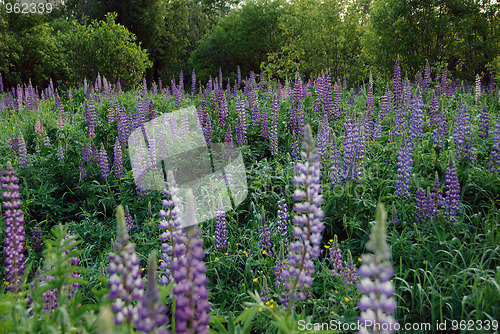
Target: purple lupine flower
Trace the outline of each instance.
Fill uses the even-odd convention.
[[[336,236],[335,234],[331,248],[330,246],[329,258],[333,266],[333,270],[331,270],[333,277],[339,277],[340,275],[344,276],[344,270],[342,256],[342,252],[339,247],[337,234]]]
[[[93,142],[92,147],[92,152],[91,150],[92,157],[92,161],[94,162],[98,162],[100,161],[99,152],[97,148]]]
[[[489,159],[490,161],[488,167],[491,173],[495,173],[500,175],[500,117],[496,120],[495,125],[495,127],[493,137],[493,144]]]
[[[246,111],[244,107],[244,101],[239,99],[236,103],[236,111],[238,118],[238,120],[236,130],[237,141],[238,145],[246,145],[247,141],[246,136],[247,131],[246,116]]]
[[[416,213],[415,222],[418,223],[422,222],[427,215],[428,211],[428,205],[429,203],[426,191],[422,188],[420,188],[416,191],[415,195],[416,203]]]
[[[265,212],[264,207],[262,207],[261,218],[261,225],[259,231],[260,235],[260,239],[259,244],[260,244],[264,254],[272,255],[271,251],[271,247],[272,247],[269,228],[266,221],[265,216]]]
[[[321,221],[324,216],[323,210],[319,207],[323,202],[320,183],[321,175],[321,165],[318,159],[314,144],[310,125],[305,126],[304,146],[305,152],[301,152],[302,158],[307,159],[305,163],[299,162],[295,168],[296,173],[293,182],[296,187],[293,197],[296,202],[294,208],[297,214],[293,219],[295,226],[293,233],[296,238],[289,246],[288,262],[289,268],[283,272],[283,278],[287,281],[286,288],[289,311],[296,299],[305,300],[305,294],[303,290],[312,285],[312,275],[315,270],[313,260],[319,257],[321,251],[320,247],[324,225]]]
[[[376,219],[376,223],[372,228],[369,241],[365,246],[372,254],[362,254],[362,264],[358,271],[358,273],[361,279],[357,285],[358,290],[364,294],[358,302],[358,307],[361,312],[358,322],[365,326],[358,334],[370,333],[365,327],[373,327],[372,333],[394,333],[393,327],[397,324],[392,315],[397,305],[393,297],[394,291],[394,286],[390,280],[393,273],[390,250],[386,240],[386,215],[383,204],[379,204],[377,208]],[[379,330],[382,325],[388,326],[388,330]]]
[[[423,102],[422,101],[422,96],[418,90],[412,100],[412,106],[409,124],[409,131],[410,137],[415,148],[417,144],[423,137],[423,129],[424,121],[422,109]]]
[[[260,120],[259,122],[261,126],[261,134],[263,138],[268,139],[269,137],[269,132],[268,119],[267,110],[265,106],[263,106],[260,111]]]
[[[88,179],[87,178],[87,173],[85,168],[82,161],[81,163],[80,161],[79,167],[80,177],[84,180]]]
[[[438,173],[436,170],[435,175],[435,182],[433,187],[432,192],[429,197],[429,205],[428,205],[430,216],[435,219],[437,219],[438,215],[438,209],[444,205],[443,199],[442,188],[441,189]]]
[[[183,242],[184,234],[182,231],[180,212],[179,206],[180,200],[178,196],[179,188],[176,187],[173,172],[169,170],[167,175],[168,189],[163,189],[163,194],[167,199],[162,200],[162,207],[164,208],[159,211],[159,217],[162,219],[159,224],[159,229],[163,231],[160,236],[162,253],[160,269],[164,271],[164,273],[161,277],[160,282],[161,285],[166,285],[172,281],[171,265],[177,254],[181,255],[185,250]]]
[[[414,161],[412,159],[413,155],[411,151],[411,145],[404,135],[398,154],[398,159],[397,165],[398,167],[397,174],[398,172],[396,185],[397,185],[396,195],[401,196],[406,196],[410,194],[409,192],[410,178],[413,169],[412,165]]]
[[[13,137],[9,138],[9,139],[11,150],[11,152],[17,155],[18,155],[19,142],[19,138],[15,137]]]
[[[326,113],[324,113],[319,125],[318,133],[316,143],[317,149],[319,156],[320,161],[326,163],[327,159],[327,144],[329,141],[330,128],[328,120]]]
[[[423,89],[423,79],[422,75],[420,71],[417,71],[416,75],[415,76],[415,84],[419,86],[420,89]]]
[[[134,227],[133,221],[133,217],[131,215],[129,211],[128,205],[126,205],[125,208],[125,216],[126,228],[128,232],[132,230]]]
[[[19,192],[20,188],[18,184],[18,179],[10,161],[8,161],[0,179],[2,189],[7,191],[2,193],[6,229],[5,230],[5,245],[4,254],[5,258],[4,262],[6,275],[5,282],[9,285],[5,288],[10,291],[16,292],[20,291],[21,277],[24,275],[25,267],[24,245],[25,239],[24,218],[23,220],[24,211],[20,210],[22,203],[20,200],[21,196]]]
[[[396,107],[400,107],[402,100],[402,90],[401,75],[401,71],[399,59],[397,59],[394,69],[393,85],[394,85],[393,91],[394,97],[394,104]]]
[[[21,132],[19,139],[18,138],[19,144],[18,150],[19,152],[19,160],[20,162],[19,167],[22,169],[28,166],[28,161],[26,145],[26,144],[23,136]]]
[[[445,210],[444,215],[449,217],[450,224],[455,221],[454,217],[456,216],[459,211],[460,197],[460,184],[458,178],[456,169],[453,161],[450,155],[448,166],[445,173],[445,199],[444,197]]]
[[[167,330],[161,327],[169,322],[169,319],[166,314],[167,312],[167,308],[161,301],[158,288],[156,283],[157,261],[156,251],[154,251],[149,255],[146,290],[145,295],[139,303],[137,307],[137,317],[135,321],[136,330],[146,333],[166,334],[170,333]]]
[[[124,322],[131,323],[133,320],[138,318],[138,307],[134,305],[134,301],[141,301],[143,298],[143,282],[141,278],[140,260],[135,252],[135,244],[129,242],[129,236],[127,232],[125,220],[124,208],[120,205],[117,209],[117,234],[113,249],[119,254],[111,253],[109,256],[110,264],[107,269],[111,276],[109,280],[110,288],[109,298],[114,301],[111,307],[115,315],[115,324],[119,325]]]
[[[217,94],[218,108],[219,124],[222,128],[226,123],[226,119],[229,115],[227,101],[224,97],[224,91],[222,90],[217,89],[216,96]]]
[[[280,103],[278,97],[275,95],[272,100],[271,105],[271,125],[270,134],[271,150],[271,154],[274,156],[278,155],[278,124],[280,107]]]
[[[339,149],[338,149],[335,136],[333,136],[332,141],[331,149],[330,164],[331,164],[330,171],[331,185],[334,186],[337,184],[340,184],[342,177],[342,166],[341,155]]]
[[[187,139],[190,131],[189,120],[187,112],[184,112],[182,117],[181,128],[181,137],[185,139]]]
[[[344,149],[343,164],[343,173],[342,178],[345,179],[359,180],[362,174],[362,170],[365,146],[365,141],[363,132],[360,133],[360,124],[353,119],[352,116],[346,116],[345,123]]]
[[[465,105],[464,105],[457,110],[454,128],[454,142],[457,149],[457,153],[456,155],[457,159],[464,158],[468,158],[470,161],[474,160],[472,149],[471,137],[470,124],[470,117]]]
[[[394,120],[393,125],[393,129],[391,133],[391,138],[395,138],[395,137],[403,135],[403,133],[406,133],[406,129],[408,128],[407,123],[407,110],[406,106],[401,106],[397,108],[396,107],[396,111]]]
[[[234,150],[233,137],[231,129],[231,126],[229,125],[226,132],[224,141],[225,149],[226,160],[232,160],[233,158]]]
[[[114,173],[115,177],[117,180],[123,177],[124,175],[123,166],[122,149],[117,137],[115,142],[114,149]]]
[[[382,115],[378,114],[374,125],[373,134],[373,138],[376,139],[381,139],[382,137],[381,117],[381,116]]]
[[[148,139],[147,143],[148,149],[147,147],[148,154],[147,152],[148,160],[148,170],[155,170],[156,168],[157,159],[156,150],[156,141],[154,137],[155,136],[153,136]]]
[[[381,103],[380,116],[382,122],[387,115],[388,115],[391,108],[391,97],[389,87],[387,86],[385,94],[381,96],[380,101],[381,99]]]
[[[103,143],[101,143],[101,147],[99,153],[99,164],[102,178],[106,179],[109,175],[109,166],[107,154],[105,149]]]
[[[330,72],[329,70],[324,78],[323,87],[323,108],[324,112],[328,115],[328,120],[330,121],[338,116],[336,114],[335,112],[332,99],[331,80]]]
[[[184,239],[185,248],[180,251],[174,247],[174,253],[177,253],[172,265],[173,277],[176,283],[172,291],[175,297],[175,320],[176,333],[182,334],[187,333],[197,333],[204,334],[208,333],[209,318],[208,313],[210,306],[208,302],[208,280],[205,274],[206,270],[206,266],[203,261],[205,254],[203,250],[203,240],[197,236],[201,233],[195,225],[188,230],[188,234]],[[187,195],[186,216],[195,217],[195,213],[194,200],[191,189],[188,189]],[[190,225],[194,222],[190,222],[186,225]]]
[[[487,110],[486,107],[483,107],[482,111],[479,116],[479,132],[478,137],[487,139],[489,134],[489,115]]]
[[[285,200],[286,199],[280,199],[277,203],[278,207],[277,216],[278,214],[277,231],[279,237],[283,242],[285,245],[288,241],[288,211],[287,204]]]
[[[215,233],[216,241],[216,249],[225,249],[227,246],[227,237],[226,218],[225,213],[223,209],[222,201],[220,201],[218,211],[217,209],[216,218],[216,229]]]
[[[344,284],[348,286],[353,285],[357,280],[358,275],[357,274],[357,270],[355,265],[354,264],[350,250],[348,251],[346,267],[345,265],[343,276],[344,276]]]
[[[61,162],[64,160],[65,154],[65,149],[62,143],[59,140],[58,150],[56,154],[57,159],[60,163]]]
[[[91,154],[89,149],[85,141],[84,144],[82,148],[82,152],[83,162],[87,163],[90,162],[91,158]]]
[[[41,226],[42,225],[38,224],[33,228],[33,231],[31,239],[31,246],[34,251],[38,253],[42,251],[43,247],[42,246],[42,231]]]

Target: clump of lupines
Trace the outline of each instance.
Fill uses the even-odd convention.
[[[456,169],[453,161],[450,155],[448,166],[445,173],[445,199],[444,197],[445,210],[444,215],[450,218],[449,219],[450,223],[455,221],[455,217],[459,211],[460,197],[460,184],[458,178]]]
[[[412,158],[411,145],[404,135],[398,154],[398,160],[397,164],[398,168],[397,173],[397,187],[396,194],[399,196],[405,196],[409,195],[410,178],[413,168],[412,166],[413,162]]]
[[[24,242],[25,242],[24,214],[21,209],[22,203],[20,200],[21,196],[19,192],[20,188],[18,184],[18,179],[10,161],[6,165],[6,169],[4,170],[0,179],[1,185],[1,189],[5,191],[2,193],[5,221],[6,228],[5,232],[5,248],[4,252],[5,260],[4,260],[7,289],[14,292],[18,292],[21,284],[21,279],[25,270]]]
[[[329,258],[333,265],[333,270],[331,270],[333,277],[339,277],[340,275],[344,275],[344,270],[342,256],[342,252],[339,247],[337,234],[336,236],[335,234],[332,244],[330,248]]]
[[[264,207],[262,207],[261,216],[261,224],[259,232],[260,232],[260,240],[259,242],[263,250],[263,254],[267,254],[272,255],[271,251],[271,247],[272,247],[269,228],[266,221]]]
[[[134,302],[143,300],[143,282],[141,276],[140,262],[138,257],[135,252],[135,245],[129,242],[129,236],[127,232],[125,218],[125,213],[122,206],[118,206],[116,215],[117,219],[117,234],[113,249],[119,254],[112,253],[109,255],[110,263],[108,271],[111,276],[109,280],[110,288],[109,298],[113,300],[112,309],[115,314],[115,324],[120,324],[124,322],[132,323],[133,321],[138,319],[138,310]]]
[[[205,275],[206,267],[203,261],[205,254],[203,250],[203,240],[198,237],[200,233],[199,229],[195,226],[190,226],[182,243],[186,247],[174,247],[175,258],[172,263],[172,267],[173,277],[176,283],[172,291],[175,297],[175,323],[176,333],[199,333],[201,334],[208,333],[209,318],[208,313],[210,306],[208,302],[208,280]],[[185,217],[195,217],[194,209],[195,211],[193,195],[191,189],[188,189],[187,194],[186,212]],[[190,221],[185,225],[191,225],[195,222]]]
[[[296,174],[294,178],[293,182],[296,187],[293,197],[296,202],[294,208],[296,215],[292,218],[295,225],[293,234],[296,239],[289,246],[288,262],[289,268],[283,272],[283,278],[287,281],[286,286],[287,295],[283,299],[288,302],[288,310],[292,307],[296,299],[304,300],[306,295],[303,291],[312,285],[312,275],[315,270],[313,260],[319,257],[321,251],[320,247],[324,225],[322,221],[324,214],[320,206],[323,202],[320,183],[321,175],[321,166],[315,148],[310,125],[306,125],[303,145],[305,150],[300,154],[306,161],[297,163],[295,169]]]
[[[372,254],[362,254],[362,264],[358,271],[358,273],[361,279],[357,286],[358,290],[364,294],[358,302],[358,307],[361,312],[359,322],[363,327],[358,333],[362,334],[369,333],[390,333],[395,332],[396,322],[392,315],[397,305],[393,297],[394,291],[394,287],[390,279],[393,273],[390,250],[386,240],[386,214],[383,204],[379,204],[377,208],[376,217],[376,222],[372,229],[369,242],[366,244],[366,248]]]
[[[461,106],[456,114],[456,118],[454,128],[454,141],[457,151],[456,155],[457,159],[463,158],[467,158],[472,161],[474,159],[472,149],[470,125],[470,119],[469,114],[465,105]]]
[[[160,326],[167,324],[169,320],[166,314],[167,310],[166,306],[162,304],[160,299],[159,290],[156,283],[157,279],[156,275],[157,271],[156,260],[156,251],[154,251],[149,255],[146,290],[145,295],[139,303],[137,308],[138,310],[138,319],[135,321],[136,329],[144,333],[168,334],[169,332]]]
[[[222,200],[221,200],[219,204],[219,207],[216,214],[216,248],[219,249],[225,249],[227,246],[227,237],[226,218],[225,213],[223,209]]]

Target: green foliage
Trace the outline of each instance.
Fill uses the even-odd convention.
[[[67,62],[70,69],[70,78],[68,85],[75,85],[80,82],[82,78],[94,79],[99,74],[105,77],[111,82],[115,82],[119,79],[121,84],[125,89],[135,87],[142,79],[147,68],[151,65],[147,53],[134,43],[135,39],[131,33],[123,26],[115,23],[116,15],[108,14],[105,21],[94,21],[88,27],[75,24],[70,31],[62,36],[67,53]]]

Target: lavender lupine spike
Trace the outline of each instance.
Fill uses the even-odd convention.
[[[416,203],[416,213],[415,222],[418,223],[423,222],[424,218],[426,218],[426,214],[428,210],[428,206],[429,202],[428,200],[426,191],[422,188],[420,188],[416,191],[415,195]]]
[[[489,134],[489,115],[487,110],[486,107],[483,107],[482,111],[479,116],[479,131],[478,137],[487,139]]]
[[[126,228],[129,233],[134,227],[133,220],[133,219],[131,215],[127,204],[125,207],[125,216]]]
[[[315,270],[313,260],[319,257],[321,251],[320,247],[324,225],[322,221],[324,214],[320,206],[323,202],[320,183],[321,175],[321,165],[318,159],[314,144],[310,125],[306,125],[303,145],[305,150],[301,155],[307,161],[297,163],[295,170],[296,174],[294,178],[293,182],[296,187],[293,197],[296,202],[294,208],[296,214],[293,219],[295,226],[293,234],[297,239],[289,244],[288,264],[290,269],[283,271],[283,278],[287,281],[286,286],[286,290],[288,294],[284,299],[288,301],[288,310],[290,311],[296,299],[305,300],[305,295],[304,290],[312,285],[312,275]]]
[[[272,255],[271,250],[272,245],[271,242],[270,233],[265,216],[265,212],[264,207],[262,207],[261,216],[261,224],[259,232],[260,232],[260,240],[259,242],[263,250],[263,254],[265,254]]]
[[[18,179],[10,161],[8,161],[0,179],[1,185],[1,189],[6,191],[2,193],[6,229],[5,230],[5,245],[4,254],[5,258],[4,262],[6,275],[5,282],[9,285],[5,288],[10,291],[16,292],[20,291],[21,278],[24,274],[25,268],[24,244],[25,240],[25,234],[23,212],[21,209],[22,203],[20,200],[21,196],[19,192],[20,188],[18,184]]]
[[[82,161],[81,163],[80,161],[79,167],[80,177],[84,180],[88,179],[87,178],[87,173],[85,168]]]
[[[385,95],[382,95],[380,99],[381,99],[381,107],[380,116],[382,122],[387,115],[388,115],[391,108],[391,97],[389,87],[387,86]]]
[[[26,144],[23,136],[21,132],[18,142],[19,140],[19,160],[20,162],[19,167],[22,169],[28,166],[28,161],[26,145]]]
[[[448,166],[445,173],[445,196],[444,200],[445,208],[444,215],[449,217],[449,222],[451,223],[455,222],[455,217],[459,211],[460,197],[460,184],[458,178],[456,169],[453,161],[450,155]]]
[[[479,74],[476,75],[475,84],[475,101],[477,105],[480,101],[482,87],[481,89],[481,80],[479,76]]]
[[[208,333],[209,318],[208,313],[210,306],[208,302],[208,280],[205,274],[206,267],[203,261],[205,254],[203,250],[203,240],[199,237],[200,231],[195,225],[189,228],[187,237],[184,238],[185,250],[178,253],[172,264],[173,277],[176,283],[172,291],[175,297],[175,323],[176,333],[180,334],[195,333],[204,334]],[[191,189],[188,189],[187,196],[186,216],[195,216],[194,212],[195,208],[189,203],[194,203],[193,195]],[[174,253],[178,252],[178,248],[174,248]],[[194,222],[189,223],[191,226]]]
[[[353,285],[357,280],[357,270],[355,265],[354,264],[350,250],[348,251],[346,267],[345,265],[343,276],[344,274],[344,283],[348,286]]]
[[[114,173],[115,177],[117,180],[123,177],[124,175],[123,166],[122,149],[117,137],[115,142],[114,149]]]
[[[278,214],[277,231],[279,238],[284,242],[282,243],[287,244],[288,240],[288,211],[287,204],[285,200],[286,199],[280,199],[277,204],[278,207],[277,216]]]
[[[397,185],[396,195],[401,196],[405,196],[409,195],[410,177],[413,169],[412,165],[414,161],[412,159],[413,155],[411,151],[411,145],[404,135],[398,154],[398,160],[397,164],[398,168],[397,173],[398,173],[397,178],[398,179],[396,183]]]
[[[107,154],[105,149],[103,143],[101,143],[101,147],[99,153],[99,164],[101,172],[101,176],[105,179],[109,177],[109,166]]]
[[[134,301],[141,301],[143,298],[143,283],[141,276],[140,262],[138,257],[135,252],[135,245],[129,242],[129,236],[127,232],[125,220],[124,208],[120,205],[117,209],[117,236],[114,244],[114,248],[117,254],[113,253],[109,254],[110,264],[107,269],[111,276],[109,280],[110,288],[109,298],[114,301],[111,307],[115,315],[115,324],[120,324],[124,322],[132,323],[133,319],[137,319],[138,307],[134,305]]]
[[[226,219],[225,212],[223,209],[222,200],[220,200],[219,205],[219,207],[216,214],[216,232],[215,230],[216,236],[215,234],[216,240],[216,249],[225,249],[227,246],[227,234]]]
[[[362,311],[358,320],[363,326],[358,334],[375,333],[379,334],[386,333],[393,333],[397,324],[392,315],[397,305],[393,297],[394,291],[394,287],[391,281],[393,273],[390,250],[386,240],[386,213],[383,204],[379,204],[377,208],[376,218],[376,222],[372,229],[369,242],[366,244],[366,248],[372,254],[362,254],[362,264],[358,271],[358,273],[361,279],[357,285],[358,290],[364,294],[358,302],[358,308]],[[385,330],[380,330],[383,325]]]
[[[442,111],[438,106],[438,102],[436,97],[437,96],[433,95],[430,105],[430,125],[432,134],[433,142],[433,147],[436,148],[436,147],[443,148],[443,136],[441,130],[443,126],[441,123],[443,119],[441,115]]]
[[[263,138],[268,139],[269,137],[269,132],[268,119],[267,110],[266,106],[263,106],[260,111],[260,120],[259,122],[261,126],[261,134]]]
[[[161,327],[169,322],[167,315],[167,308],[161,301],[158,288],[156,283],[157,279],[156,277],[157,269],[157,257],[155,249],[149,256],[146,289],[145,295],[138,305],[136,313],[137,317],[134,322],[137,330],[143,333],[168,334],[169,332],[165,329]]]
[[[280,103],[278,97],[275,95],[272,100],[271,105],[271,125],[270,134],[271,150],[271,154],[274,156],[278,155],[278,119],[279,121],[278,115],[279,117]]]
[[[340,275],[344,276],[344,270],[342,256],[342,252],[339,247],[337,234],[336,236],[335,234],[332,244],[330,248],[329,258],[333,266],[333,270],[331,270],[331,274],[335,277],[339,277]]]
[[[493,144],[489,159],[490,161],[488,167],[491,173],[497,174],[500,175],[500,117],[496,120],[495,125],[495,127],[493,135]]]
[[[246,136],[247,130],[246,115],[246,111],[244,107],[244,101],[239,99],[236,103],[236,112],[238,117],[238,121],[237,125],[236,130],[237,141],[238,145],[246,145],[247,141]]]
[[[457,153],[456,155],[457,159],[466,158],[470,160],[474,160],[472,148],[470,125],[470,118],[469,114],[465,105],[461,106],[456,114],[454,129],[454,142],[457,149]]]
[[[234,149],[233,137],[231,129],[231,126],[229,125],[225,135],[224,143],[225,147],[226,160],[233,159]]]
[[[159,217],[162,219],[159,224],[159,229],[163,231],[160,236],[162,253],[160,269],[164,271],[164,275],[161,276],[160,283],[162,285],[166,285],[172,281],[171,266],[173,260],[178,255],[182,255],[185,250],[183,240],[185,236],[181,229],[182,223],[180,216],[180,210],[179,208],[180,200],[178,196],[179,188],[176,187],[174,177],[172,171],[168,171],[167,179],[168,183],[168,189],[163,189],[163,195],[168,198],[162,201],[162,205],[163,209],[159,211]]]
[[[56,154],[57,159],[60,163],[61,162],[64,160],[65,154],[65,149],[62,143],[59,140],[58,150]]]
[[[422,101],[422,96],[418,90],[412,100],[412,106],[409,125],[409,133],[414,147],[422,140],[423,136],[423,129],[424,121],[422,109],[423,102]]]
[[[429,206],[428,204],[430,214],[432,218],[437,219],[438,215],[438,209],[444,205],[442,190],[439,179],[438,173],[436,170],[435,175],[435,182],[433,187],[432,192],[429,197]]]

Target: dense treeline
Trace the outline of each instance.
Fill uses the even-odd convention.
[[[446,67],[457,78],[470,80],[487,71],[500,75],[500,4],[495,1],[403,0],[247,0],[140,0],[122,1],[71,0],[48,15],[7,14],[4,7],[0,12],[0,72],[7,87],[30,81],[35,85],[45,85],[51,77],[56,84],[67,86],[79,85],[85,78],[93,79],[99,73],[110,80],[120,80],[123,87],[135,86],[144,75],[149,79],[168,81],[181,71],[188,74],[195,70],[199,80],[205,83],[209,76],[216,76],[220,68],[226,77],[236,80],[236,69],[239,64],[243,75],[263,69],[267,77],[292,77],[297,71],[309,78],[328,68],[333,78],[346,78],[351,84],[366,80],[370,72],[390,79],[394,62],[399,58],[404,67],[402,72],[413,73],[419,70],[427,60],[436,68]]]

